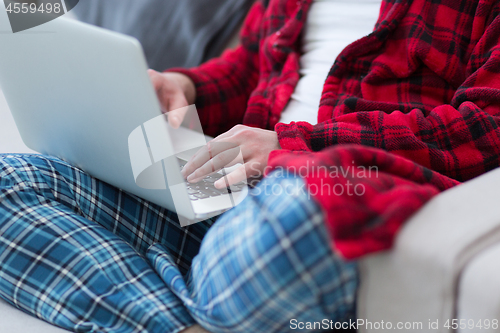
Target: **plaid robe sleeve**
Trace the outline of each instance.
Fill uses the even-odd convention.
[[[179,68],[172,68],[167,71],[177,72],[187,75],[194,82],[197,93],[196,103],[200,118],[205,134],[215,136],[227,131],[237,124],[241,124],[246,110],[248,99],[257,86],[259,75],[259,57],[260,27],[266,7],[261,0],[254,4],[246,18],[240,36],[240,45],[233,50],[227,50],[221,57],[213,59],[197,67],[189,69]]]

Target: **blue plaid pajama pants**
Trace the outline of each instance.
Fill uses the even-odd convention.
[[[0,155],[0,297],[22,310],[61,327],[78,332],[178,332],[197,323],[212,332],[261,332],[266,333],[290,331],[290,321],[305,322],[327,320],[342,321],[353,317],[358,280],[356,263],[342,261],[331,249],[320,208],[302,192],[268,191],[277,187],[298,189],[304,184],[299,178],[270,176],[264,179],[241,204],[215,220],[209,220],[184,228],[180,227],[175,214],[117,189],[92,177],[60,160],[39,155]]]

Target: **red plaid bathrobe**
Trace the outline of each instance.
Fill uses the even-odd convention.
[[[310,192],[324,209],[335,249],[347,258],[354,258],[390,247],[400,226],[431,198],[439,192],[500,166],[500,15],[500,0],[385,0],[382,4],[379,19],[372,34],[352,43],[339,55],[326,80],[319,109],[318,124],[314,126],[304,122],[279,124],[280,114],[287,104],[299,78],[299,65],[301,34],[312,0],[263,0],[256,3],[249,13],[241,35],[241,46],[199,67],[188,70],[174,69],[188,75],[195,83],[197,91],[196,103],[207,134],[214,135],[221,133],[240,123],[250,126],[276,130],[282,150],[272,152],[268,160],[271,167],[297,171],[300,166]],[[360,172],[371,167],[377,167],[379,172]],[[352,193],[357,184],[357,195],[348,195],[349,185]]]

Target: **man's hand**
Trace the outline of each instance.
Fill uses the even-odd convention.
[[[181,124],[185,116],[186,110],[177,110],[195,103],[196,91],[195,86],[191,79],[187,76],[179,73],[160,73],[150,69],[148,73],[150,77],[162,108],[162,112],[167,113],[168,111],[168,120],[170,125],[175,128],[178,128]]]
[[[226,184],[224,177],[214,183],[215,187],[220,189],[247,179],[251,177],[257,177],[262,176],[267,165],[269,153],[274,150],[281,149],[278,141],[276,132],[241,125],[237,125],[227,132],[215,138],[197,152],[185,166],[182,171],[182,175],[190,182],[194,183],[202,179],[208,175],[221,169],[241,162],[242,156],[244,163],[225,177],[229,184]]]

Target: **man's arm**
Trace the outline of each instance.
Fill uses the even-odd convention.
[[[460,80],[449,104],[443,104],[426,111],[415,109],[407,113],[387,108],[372,109],[362,100],[336,107],[349,110],[342,114],[325,102],[320,109],[321,114],[334,114],[332,119],[314,126],[306,123],[278,124],[276,128],[281,147],[285,150],[271,152],[268,165],[272,170],[283,170],[294,173],[301,170],[299,175],[304,177],[307,189],[324,210],[333,248],[347,258],[353,258],[390,248],[396,235],[405,221],[435,195],[466,180],[479,175],[500,165],[500,22],[499,10],[493,11],[483,8],[476,27],[475,36],[480,39],[468,48],[472,54],[464,62],[465,72],[454,73]],[[457,67],[445,62],[443,70],[451,71]],[[487,20],[482,17],[491,16]]]
[[[225,132],[242,121],[250,95],[257,85],[259,72],[259,47],[261,22],[266,8],[263,1],[258,1],[251,9],[245,21],[241,34],[241,45],[235,49],[227,51],[220,57],[209,61],[201,66],[190,69],[175,68],[168,71],[182,74],[191,79],[196,91],[196,104],[205,133],[212,136]]]

